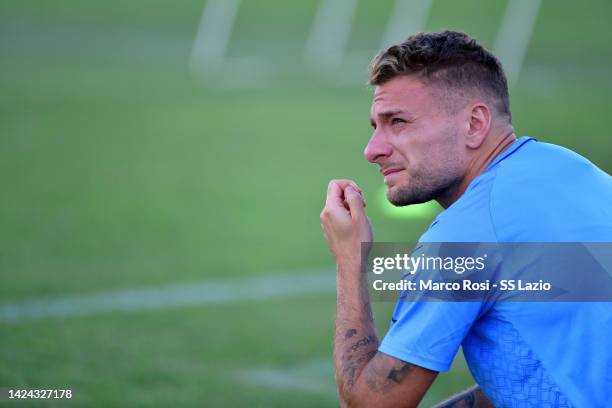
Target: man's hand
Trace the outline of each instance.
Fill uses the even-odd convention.
[[[361,263],[361,242],[372,243],[372,232],[370,223],[365,213],[365,201],[361,192],[356,183],[350,180],[333,180],[329,182],[325,206],[320,215],[320,219],[325,238],[338,264],[355,265]]]

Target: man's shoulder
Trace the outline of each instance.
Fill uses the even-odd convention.
[[[536,141],[532,139],[513,154],[506,157],[497,164],[495,171],[495,179],[490,191],[490,208],[492,223],[500,241],[575,241],[597,239],[597,237],[609,236],[612,231],[612,178],[590,161],[575,152],[560,146]]]
[[[612,232],[612,178],[585,158],[570,150],[553,144],[543,143],[531,138],[521,138],[491,164],[487,170],[473,181],[463,195],[452,205],[438,216],[420,239],[424,242],[494,242],[592,240],[610,236]]]
[[[561,188],[567,191],[568,183],[575,183],[592,180],[610,183],[610,177],[589,160],[577,153],[564,147],[548,143],[538,141],[532,138],[521,138],[516,143],[523,142],[508,154],[493,162],[491,167],[496,170],[495,191],[505,190],[509,192],[524,191],[536,192],[544,188],[549,191]]]

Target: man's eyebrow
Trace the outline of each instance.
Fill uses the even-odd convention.
[[[400,109],[392,109],[394,110],[390,110],[377,113],[379,117],[388,117],[399,114],[403,114],[406,113],[406,112]]]
[[[376,116],[380,117],[384,119],[387,119],[395,115],[402,114],[409,114],[410,116],[410,113],[400,109],[394,109],[386,111],[380,112],[376,115]],[[370,116],[370,122],[374,127],[375,122],[374,118]]]

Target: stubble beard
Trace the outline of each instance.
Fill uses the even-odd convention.
[[[403,184],[388,189],[387,196],[390,203],[397,207],[423,203],[450,195],[455,191],[460,184],[462,179],[461,167],[456,165],[459,163],[450,161],[444,168],[432,169],[419,169],[410,173],[408,181]]]

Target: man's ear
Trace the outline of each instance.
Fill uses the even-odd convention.
[[[469,148],[476,149],[483,143],[492,125],[492,116],[489,108],[484,102],[478,102],[473,104],[472,104],[468,114],[469,123],[468,124],[468,130],[466,136],[466,144]]]

